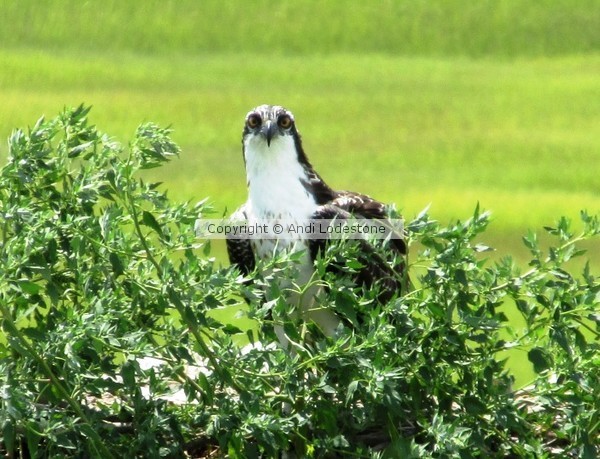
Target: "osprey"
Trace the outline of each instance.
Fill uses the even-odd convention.
[[[232,220],[255,221],[276,220],[303,224],[316,219],[346,219],[352,216],[370,219],[386,219],[387,214],[385,205],[365,195],[348,191],[336,191],[327,185],[311,165],[303,149],[301,140],[292,112],[280,106],[262,105],[250,111],[245,118],[242,141],[249,199],[232,215]],[[294,280],[296,285],[305,285],[314,274],[314,262],[320,251],[324,250],[327,241],[298,237],[283,236],[275,239],[243,239],[227,238],[227,246],[230,262],[246,275],[255,269],[257,259],[269,259],[278,251],[284,250],[301,252],[297,276]],[[379,300],[385,301],[399,293],[403,277],[404,264],[389,265],[365,240],[359,240],[361,250],[365,256],[359,260],[363,266],[355,275],[356,284],[371,287],[377,283],[380,289]],[[301,302],[292,308],[305,320],[314,322],[326,336],[333,336],[341,321],[334,311],[320,307],[315,300],[319,289],[315,287],[301,295],[292,295],[287,298],[288,303]],[[406,246],[403,239],[397,238],[389,241],[389,249],[396,255],[406,255]],[[282,327],[274,327],[282,344],[286,342]]]

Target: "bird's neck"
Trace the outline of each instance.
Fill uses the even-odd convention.
[[[298,157],[294,143],[291,137],[277,139],[268,146],[263,142],[248,142],[244,146],[247,179],[249,195],[248,200],[255,218],[289,218],[298,219],[309,218],[316,210],[318,206],[313,195],[308,190],[306,184],[309,179],[310,170],[298,161]]]

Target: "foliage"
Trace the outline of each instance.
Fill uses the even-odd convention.
[[[481,257],[489,248],[477,241],[488,225],[488,214],[476,210],[472,218],[444,227],[423,213],[406,225],[410,244],[423,247],[410,264],[413,289],[385,305],[377,304],[375,291],[364,291],[325,271],[327,261],[344,255],[349,271],[358,267],[351,248],[333,245],[317,265],[318,282],[328,287],[320,300],[354,325],[340,329],[336,339],[323,337],[316,328],[291,316],[280,280],[295,268],[289,256],[282,256],[252,275],[252,285],[234,269],[218,267],[209,256],[210,246],[195,239],[194,224],[199,215],[210,211],[205,204],[173,204],[156,184],[140,180],[140,171],[161,165],[179,152],[166,130],[150,124],[142,125],[126,149],[88,123],[88,109],[80,106],[49,121],[40,120],[29,132],[15,131],[9,141],[11,158],[0,174],[1,229],[0,310],[4,335],[0,344],[0,450],[10,456],[179,457],[189,456],[272,457],[289,450],[303,457],[548,457],[554,455],[592,458],[599,452],[600,356],[598,351],[600,284],[587,265],[580,277],[567,271],[565,263],[582,253],[577,244],[600,233],[599,219],[582,212],[582,231],[576,235],[565,217],[547,232],[557,240],[545,257],[533,232],[523,240],[531,252],[530,269],[522,274],[508,257],[493,265]],[[517,391],[500,353],[513,347],[525,348],[538,376],[530,387]],[[244,331],[215,319],[214,311],[239,304],[241,296],[248,298],[256,328]],[[526,330],[509,329],[503,309],[514,303],[526,321]],[[277,345],[273,325],[281,326],[294,346],[290,353]]]

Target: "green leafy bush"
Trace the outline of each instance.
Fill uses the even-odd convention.
[[[384,305],[377,304],[374,293],[362,291],[324,270],[327,257],[352,257],[351,249],[332,245],[317,268],[329,289],[320,300],[354,323],[334,339],[322,337],[311,325],[293,320],[274,276],[284,276],[295,267],[287,255],[252,274],[252,284],[231,268],[220,268],[209,256],[210,246],[197,240],[193,225],[200,214],[210,211],[205,204],[173,204],[155,183],[145,183],[139,171],[158,166],[179,153],[167,130],[148,124],[141,126],[127,149],[87,123],[88,108],[80,107],[49,121],[40,120],[29,132],[15,131],[9,141],[9,161],[0,174],[1,224],[0,308],[3,330],[0,340],[0,451],[10,457],[215,457],[274,457],[285,451],[300,457],[597,457],[600,425],[600,284],[587,265],[579,277],[564,269],[564,262],[582,254],[576,243],[600,234],[599,218],[581,213],[582,231],[575,236],[567,218],[547,230],[556,242],[544,257],[533,232],[524,239],[532,254],[530,269],[522,274],[508,257],[492,264],[481,256],[488,248],[474,240],[485,231],[489,217],[477,208],[472,218],[444,228],[424,213],[406,225],[411,245],[422,247],[410,265],[414,289]],[[500,353],[515,347],[526,349],[537,376],[532,385],[518,391]],[[242,296],[250,299],[250,314],[257,326],[245,332],[218,319],[218,310],[240,304]],[[291,353],[277,346],[272,324],[279,320],[295,346]],[[503,310],[513,303],[527,323],[524,330],[512,329]],[[362,311],[363,321],[350,320],[355,310]]]

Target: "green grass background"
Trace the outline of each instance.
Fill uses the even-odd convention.
[[[499,256],[511,254],[525,261],[525,251],[519,239],[528,229],[551,225],[561,214],[577,219],[579,209],[600,212],[600,8],[595,0],[403,1],[177,1],[0,1],[0,137],[6,138],[13,128],[32,125],[40,115],[53,116],[65,106],[92,104],[92,121],[117,139],[128,140],[140,122],[153,121],[174,127],[174,139],[184,148],[180,159],[151,173],[151,179],[163,181],[173,199],[196,201],[209,196],[218,211],[231,210],[245,200],[246,193],[240,139],[244,116],[250,108],[262,103],[284,104],[295,113],[308,155],[324,178],[335,188],[359,190],[397,206],[409,219],[430,203],[432,216],[444,222],[469,216],[477,203],[493,211],[494,223],[483,239],[497,248]],[[591,262],[597,267],[600,243],[589,244]],[[223,245],[216,244],[215,253],[223,261]],[[0,146],[0,155],[6,156],[5,144]]]

